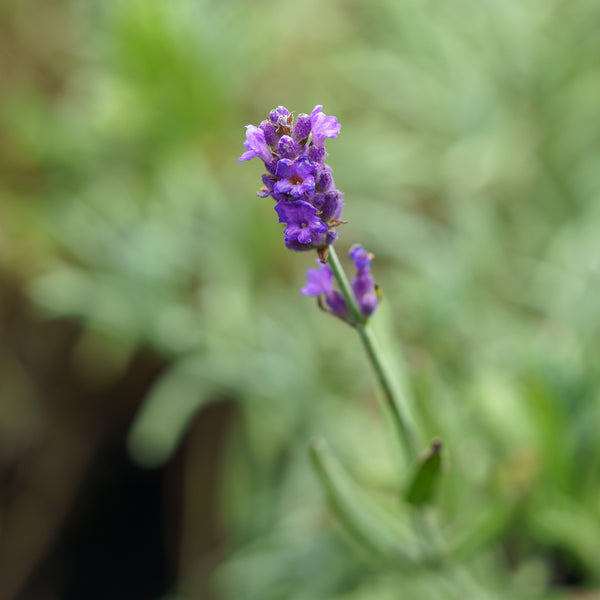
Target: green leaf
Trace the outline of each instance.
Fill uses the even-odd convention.
[[[311,459],[333,511],[351,537],[372,554],[381,558],[390,557],[407,565],[415,565],[417,553],[414,540],[410,540],[410,532],[395,532],[390,523],[386,522],[385,516],[379,508],[372,503],[349,477],[337,460],[332,454],[324,440],[319,439],[312,442],[310,449]],[[400,542],[399,537],[404,538]]]
[[[132,425],[128,435],[127,445],[132,458],[140,465],[147,468],[157,467],[165,463],[176,450],[191,421],[200,409],[215,399],[214,389],[207,387],[206,379],[202,377],[201,358],[192,357],[175,362],[161,377],[149,392]]]
[[[416,506],[421,506],[432,501],[437,488],[441,473],[441,457],[442,441],[436,438],[432,442],[424,457],[421,460],[417,467],[412,480],[405,497],[408,502]]]
[[[473,509],[454,525],[455,533],[450,537],[448,554],[455,558],[467,558],[473,556],[486,547],[494,543],[505,533],[509,526],[517,508],[517,504],[493,499],[485,506]]]

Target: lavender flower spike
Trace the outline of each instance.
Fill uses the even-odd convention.
[[[244,145],[247,151],[239,157],[238,162],[259,158],[265,163],[267,172],[262,175],[263,186],[258,193],[261,198],[272,197],[276,203],[275,208],[280,222],[288,224],[284,231],[284,243],[288,249],[299,251],[316,249],[321,253],[338,238],[337,227],[342,224],[343,195],[335,187],[330,167],[323,162],[326,155],[324,145],[325,139],[336,137],[341,129],[336,117],[323,114],[321,105],[317,105],[310,115],[301,112],[297,117],[285,107],[280,106],[270,112],[268,120],[263,120],[259,127],[248,125]]]
[[[373,255],[365,250],[361,245],[355,243],[350,250],[349,255],[355,264],[357,271],[357,275],[352,281],[352,288],[361,311],[364,317],[368,317],[373,314],[379,303],[378,290],[370,271]]]
[[[323,295],[330,313],[346,321],[348,313],[348,309],[342,294],[333,288],[333,273],[330,266],[325,264],[320,264],[317,259],[320,269],[309,269],[306,274],[307,280],[307,285],[300,290],[302,295],[317,297]]]

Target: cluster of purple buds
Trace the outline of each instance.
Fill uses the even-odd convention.
[[[317,105],[310,115],[302,113],[295,118],[283,105],[271,111],[268,120],[262,121],[258,127],[249,124],[246,128],[245,152],[239,157],[238,162],[258,157],[263,161],[267,172],[262,177],[264,186],[257,194],[262,197],[270,196],[276,201],[275,208],[280,223],[286,224],[284,235],[285,246],[291,250],[302,251],[314,249],[324,250],[337,239],[336,227],[343,223],[340,219],[343,206],[343,197],[341,192],[335,188],[330,167],[323,162],[326,156],[324,145],[325,139],[337,137],[341,127],[335,116],[327,116],[322,111],[322,105]]]
[[[301,294],[309,296],[317,296],[321,308],[349,323],[354,324],[344,297],[341,292],[333,288],[333,272],[329,264],[320,264],[318,269],[309,269],[306,274],[307,278],[307,285],[301,289]],[[380,296],[379,289],[370,271],[373,255],[365,250],[362,246],[355,244],[350,250],[349,255],[356,267],[356,274],[351,283],[353,293],[364,322],[371,316],[377,307]]]
[[[374,256],[359,245],[354,245],[348,254],[356,266],[356,275],[351,282],[356,307],[351,311],[342,293],[333,287],[334,272],[327,263],[328,247],[337,237],[336,227],[345,222],[340,220],[343,207],[343,195],[335,187],[330,167],[323,162],[327,154],[323,145],[326,139],[337,137],[341,127],[335,116],[328,116],[323,113],[321,105],[317,105],[310,115],[302,113],[295,117],[283,105],[271,111],[268,120],[262,121],[258,127],[251,125],[246,126],[245,152],[239,157],[238,162],[259,158],[263,161],[267,172],[262,175],[264,186],[257,194],[262,197],[271,196],[275,201],[275,210],[281,223],[286,224],[284,235],[285,247],[299,251],[316,249],[319,257],[320,268],[307,270],[307,284],[301,291],[302,295],[317,296],[321,308],[353,325],[366,321],[374,313],[379,301],[379,291],[369,270]]]

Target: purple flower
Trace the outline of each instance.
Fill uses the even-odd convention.
[[[303,142],[307,139],[311,132],[311,117],[304,113],[302,113],[297,116],[296,122],[293,128],[292,133],[293,137],[299,142]]]
[[[320,269],[308,269],[306,273],[307,285],[300,290],[303,295],[317,297],[323,295],[331,313],[345,320],[347,316],[348,312],[347,306],[342,294],[333,288],[333,273],[328,264],[320,264],[318,259],[317,261],[320,265]]]
[[[328,245],[332,244],[337,238],[338,236],[338,232],[332,229],[327,231],[325,238],[325,244]]]
[[[279,140],[279,137],[276,132],[276,127],[270,121],[264,120],[260,123],[259,127],[264,133],[266,143],[272,147],[276,147]]]
[[[269,117],[272,123],[277,124],[282,116],[285,120],[289,115],[288,109],[283,106],[278,106],[277,108],[270,111]]]
[[[262,179],[264,186],[256,193],[260,197],[267,197],[273,194],[274,184],[275,183],[274,176],[265,173],[262,175]]]
[[[333,179],[331,169],[328,165],[324,165],[319,168],[315,174],[315,181],[317,190],[321,192],[327,192],[333,185]]]
[[[316,105],[311,114],[312,143],[315,147],[320,148],[322,147],[326,138],[335,138],[339,134],[341,127],[335,116],[326,116],[322,111],[322,105]]]
[[[323,213],[319,216],[327,223],[333,219],[340,219],[343,207],[343,196],[341,192],[336,189],[332,189],[324,194],[324,200],[320,209]]]
[[[274,207],[279,217],[279,222],[288,224],[284,231],[284,237],[286,246],[295,249],[306,250],[316,247],[322,244],[324,240],[324,235],[328,228],[326,224],[316,216],[317,209],[307,202],[299,200],[293,201],[280,200]],[[299,248],[297,244],[301,245]]]
[[[321,248],[331,244],[337,239],[338,235],[337,231],[331,230],[324,233],[314,234],[312,243],[306,244],[301,243],[296,239],[284,239],[285,248],[295,251],[301,251],[299,252],[308,251],[317,248]]]
[[[279,141],[277,147],[277,152],[281,158],[290,159],[297,159],[299,151],[300,148],[296,141],[291,137],[284,134]]]
[[[350,250],[349,256],[354,262],[357,269],[357,275],[352,281],[352,290],[364,320],[371,316],[377,307],[379,301],[377,287],[370,272],[370,267],[373,257],[372,253],[367,252],[361,245],[354,245]],[[302,295],[315,296],[324,298],[329,312],[352,324],[356,324],[348,318],[348,309],[343,295],[333,287],[333,271],[329,265],[324,264],[318,269],[309,269],[306,274],[308,284],[301,289]],[[320,307],[324,308],[322,302]]]
[[[323,248],[337,240],[338,234],[334,228],[339,225],[343,206],[342,194],[335,188],[330,167],[324,164],[326,153],[324,143],[326,139],[336,137],[341,129],[336,117],[324,115],[322,105],[317,105],[311,114],[300,113],[296,118],[287,108],[280,106],[270,112],[268,119],[261,122],[259,127],[248,125],[246,131],[245,152],[238,158],[240,162],[258,157],[265,163],[266,171],[262,176],[264,186],[256,194],[261,197],[273,197],[280,221],[288,224],[284,237],[286,247],[293,250],[308,250],[314,248]]]
[[[317,259],[320,269],[308,269],[306,275],[307,281],[307,285],[300,290],[302,295],[311,296],[317,296],[321,294],[328,294],[334,291],[333,284],[333,272],[331,268],[328,264],[321,264],[319,260]]]
[[[354,244],[350,249],[349,256],[354,263],[359,273],[360,274],[364,273],[369,272],[372,262],[373,258],[373,254],[368,252],[359,244]]]
[[[311,160],[322,165],[327,153],[325,149],[324,146],[318,147],[311,143],[308,150],[308,155]]]
[[[250,160],[257,157],[264,161],[267,164],[273,161],[273,157],[266,141],[264,131],[253,125],[246,125],[246,140],[243,144],[247,150],[238,158],[238,162],[241,162],[245,160]]]
[[[275,183],[274,192],[281,194],[288,194],[294,198],[302,198],[305,194],[314,192],[315,188],[315,182],[313,174],[317,166],[306,155],[302,155],[295,160],[285,159],[279,160],[277,164],[276,175],[280,180]]]
[[[375,310],[379,302],[376,285],[370,271],[373,255],[365,250],[361,245],[355,243],[350,250],[349,255],[355,264],[357,271],[357,275],[353,278],[352,283],[353,291],[362,313],[364,317],[369,317]]]

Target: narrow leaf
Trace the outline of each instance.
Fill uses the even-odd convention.
[[[317,474],[322,484],[332,509],[346,530],[361,546],[377,556],[399,559],[407,565],[415,564],[417,554],[414,541],[400,541],[397,534],[391,530],[383,515],[379,514],[380,510],[367,499],[359,488],[348,476],[337,460],[332,454],[324,440],[315,440],[311,445],[310,450],[311,458]]]
[[[467,558],[476,554],[483,548],[492,544],[501,537],[509,526],[516,510],[516,505],[509,503],[496,501],[478,509],[474,509],[470,511],[467,519],[455,524],[455,534],[449,538],[449,555],[456,558]]]
[[[433,499],[441,476],[441,457],[442,441],[436,438],[432,442],[424,457],[420,461],[416,469],[411,483],[407,490],[405,498],[411,505],[420,506],[430,503]]]
[[[176,450],[190,423],[199,410],[215,397],[213,390],[207,387],[198,370],[199,360],[179,360],[165,372],[150,390],[136,416],[128,434],[127,444],[130,455],[141,466],[148,468],[155,468],[165,463]]]

